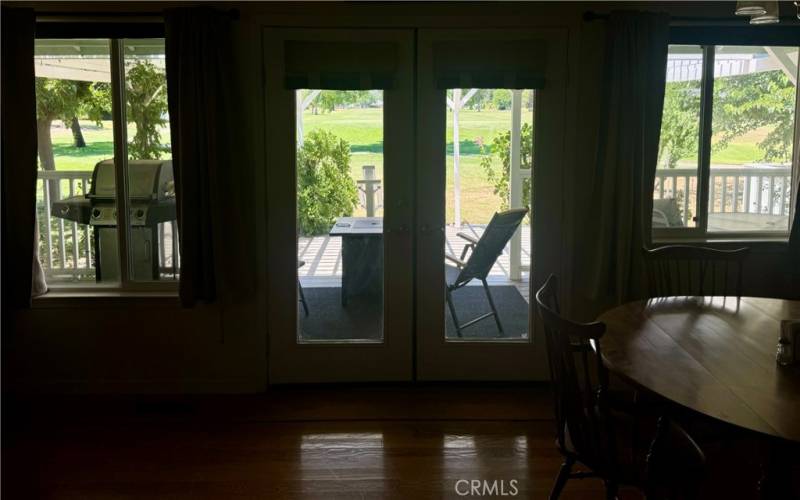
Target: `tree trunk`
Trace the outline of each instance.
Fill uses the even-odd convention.
[[[39,159],[42,169],[46,171],[55,171],[55,165],[51,135],[51,129],[52,119],[42,118],[37,119],[37,140]],[[51,202],[60,198],[60,193],[58,187],[58,183],[50,180],[47,184]]]
[[[81,148],[86,147],[86,143],[82,134],[82,131],[77,117],[73,117],[70,125],[73,136],[73,146],[77,148]]]
[[[52,119],[42,118],[37,119],[37,139],[39,159],[42,169],[49,171],[55,170],[55,166],[51,136],[51,129]]]

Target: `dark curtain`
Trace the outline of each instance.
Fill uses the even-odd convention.
[[[234,158],[234,139],[237,123],[234,107],[237,103],[232,87],[234,79],[234,56],[231,39],[231,20],[228,14],[204,7],[169,9],[165,12],[166,62],[173,162],[176,183],[177,211],[181,253],[180,297],[184,306],[191,306],[198,302],[211,302],[218,299],[222,290],[229,288],[237,273],[248,272],[231,270],[231,265],[241,264],[242,257],[228,250],[246,245],[239,235],[231,235],[230,230],[246,223],[232,211],[238,201],[232,171],[238,167]],[[250,187],[240,186],[244,191]]]
[[[584,217],[581,234],[585,241],[578,252],[578,285],[586,298],[600,308],[638,298],[643,292],[641,248],[651,244],[652,196],[657,158],[664,95],[669,29],[668,15],[628,11],[612,13],[607,21],[606,52],[595,165],[587,181],[592,183],[591,208]]]
[[[795,197],[795,205],[794,216],[791,229],[789,247],[790,255],[789,253],[791,270],[795,277],[795,296],[800,297],[800,190],[800,175],[795,175],[795,183],[792,187]],[[795,155],[799,154],[796,151]]]
[[[2,163],[2,302],[4,313],[10,308],[29,307],[33,290],[42,288],[33,284],[34,273],[40,280],[42,275],[36,253],[35,234],[35,196],[37,173],[37,143],[35,81],[34,66],[35,18],[33,10],[2,7],[2,87],[1,91]]]

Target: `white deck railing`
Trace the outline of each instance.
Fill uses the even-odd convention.
[[[90,281],[95,279],[95,261],[92,226],[63,219],[51,213],[51,209],[53,194],[62,198],[85,195],[89,190],[92,175],[92,171],[39,171],[36,190],[38,224],[40,229],[39,248],[39,257],[48,280],[55,281]],[[176,220],[158,225],[159,251],[159,265],[162,278],[174,278],[180,267],[180,253],[178,249],[177,230]]]
[[[709,187],[709,213],[714,214],[734,213],[788,216],[790,211],[791,191],[791,168],[787,166],[765,166],[744,168],[729,167],[723,168],[711,168]],[[696,199],[697,187],[697,168],[676,168],[674,169],[657,169],[654,187],[654,199],[674,199],[678,202],[684,226],[688,225],[690,218],[696,214],[690,213],[690,200]]]

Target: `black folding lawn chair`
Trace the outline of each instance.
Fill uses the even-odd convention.
[[[528,212],[528,208],[518,208],[496,213],[479,239],[460,231],[457,236],[468,242],[459,258],[447,253],[445,257],[456,265],[445,264],[446,300],[455,325],[457,336],[462,337],[462,330],[490,317],[494,317],[500,336],[505,334],[486,280],[488,274],[498,258]],[[463,323],[459,322],[452,296],[453,292],[465,286],[473,279],[481,280],[491,311]]]
[[[302,286],[298,277],[297,283],[298,287],[299,295],[299,300],[303,307],[306,318],[309,314],[309,311]],[[305,261],[301,260],[297,260],[297,268],[299,269],[305,265]]]

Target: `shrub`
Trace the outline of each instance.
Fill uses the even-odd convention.
[[[357,189],[350,175],[350,144],[330,132],[322,130],[311,131],[305,138],[303,145],[297,155],[297,178],[298,220],[301,235],[315,235],[327,233],[337,217],[351,216],[358,202]]]
[[[492,185],[494,194],[500,197],[502,210],[507,210],[509,206],[510,192],[510,150],[511,130],[496,135],[488,147],[481,147],[482,152],[481,165],[489,181]],[[521,128],[520,165],[521,169],[530,169],[532,165],[533,126],[525,122]],[[531,178],[524,178],[522,192],[524,206],[530,209],[531,183]],[[501,164],[499,173],[495,166],[495,159],[499,159]]]

